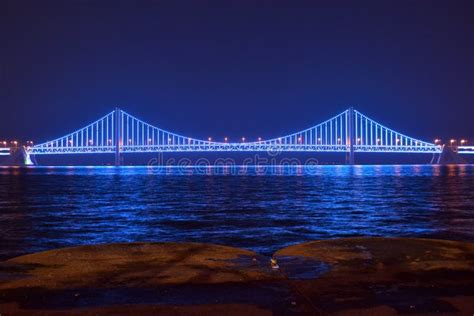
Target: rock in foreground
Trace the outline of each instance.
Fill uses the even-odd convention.
[[[468,314],[474,313],[474,244],[452,241],[407,238],[349,238],[310,242],[288,247],[275,253],[275,257],[279,260],[282,272],[294,279],[294,283],[318,309],[327,312],[339,313],[345,311],[350,314],[372,308],[377,308],[376,314],[421,313]],[[318,270],[314,268],[308,270],[312,266],[325,270],[314,278],[308,273]]]
[[[230,247],[197,243],[140,243],[85,246],[55,250],[13,258],[0,264],[0,311],[4,314],[39,314],[56,315],[86,314],[93,315],[100,314],[219,315],[259,315],[282,314],[394,315],[398,313],[461,315],[471,315],[474,310],[474,244],[449,241],[401,238],[349,238],[305,243],[280,250],[274,254],[280,269],[271,269],[270,258],[262,257],[251,251]]]

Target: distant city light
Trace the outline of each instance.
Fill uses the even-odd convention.
[[[212,137],[208,137],[208,140],[209,142],[212,141]]]
[[[261,137],[258,137],[258,140],[259,142],[263,140],[262,139]]]
[[[245,142],[245,139],[247,138],[243,137],[242,138],[242,142]]]
[[[224,140],[226,143],[228,141],[228,137],[225,137]]]
[[[435,144],[436,144],[440,143],[440,139],[436,139],[434,140]]]

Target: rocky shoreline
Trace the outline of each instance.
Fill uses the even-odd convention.
[[[272,265],[269,258],[244,249],[201,243],[139,243],[94,245],[59,249],[13,258],[0,263],[0,315],[51,315],[98,314],[129,315],[133,314],[156,315],[297,315],[302,314],[367,315],[425,314],[470,315],[474,312],[474,243],[428,239],[402,238],[345,238],[310,242],[292,246],[276,251]]]

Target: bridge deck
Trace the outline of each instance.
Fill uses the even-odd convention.
[[[0,155],[10,155],[10,153],[11,149],[9,148],[0,148]]]
[[[474,146],[461,146],[457,147],[457,153],[460,154],[474,154]]]
[[[215,143],[217,144],[199,145],[148,145],[124,146],[120,148],[120,153],[135,153],[158,152],[341,152],[346,153],[350,150],[349,146],[345,145],[281,145],[258,143]],[[359,145],[354,147],[354,152],[363,152],[372,153],[370,152],[391,153],[395,152],[402,153],[441,153],[442,149],[437,146],[427,146],[423,147],[415,146],[371,146]],[[83,147],[75,147],[57,148],[53,147],[39,148],[33,148],[29,153],[38,155],[45,154],[70,154],[115,153],[115,146],[85,146]]]

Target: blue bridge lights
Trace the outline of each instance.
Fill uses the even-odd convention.
[[[410,137],[382,125],[356,110],[351,108],[321,123],[289,135],[264,140],[260,137],[255,141],[248,141],[246,137],[242,137],[237,141],[231,141],[227,136],[221,141],[214,141],[212,136],[205,140],[185,136],[161,129],[141,120],[118,108],[94,122],[76,131],[61,137],[29,147],[26,152],[30,155],[67,154],[96,154],[115,153],[117,165],[120,161],[118,158],[121,153],[161,152],[202,152],[245,151],[249,152],[266,151],[309,152],[335,152],[348,153],[353,160],[353,155],[358,152],[399,153],[442,153],[442,146]]]

